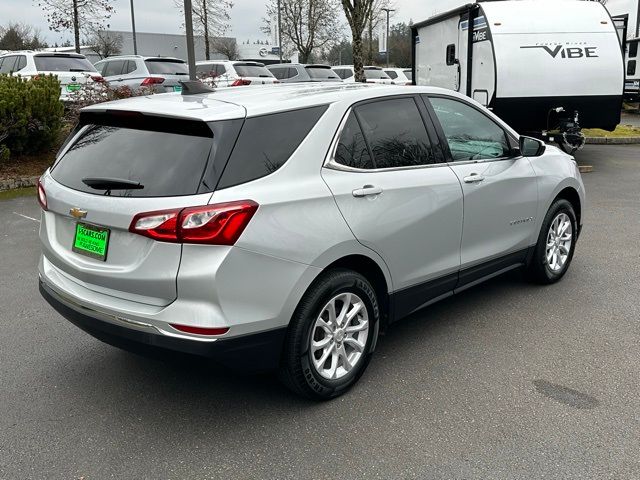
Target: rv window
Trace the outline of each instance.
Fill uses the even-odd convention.
[[[374,158],[375,168],[393,168],[433,164],[439,162],[430,143],[425,126],[414,98],[396,98],[387,100],[381,100],[356,107],[355,111]]]
[[[631,76],[635,75],[636,71],[636,60],[629,60],[627,66],[627,73],[626,71],[627,76]]]
[[[358,122],[353,112],[351,112],[343,129],[337,146],[334,158],[335,162],[349,167],[363,169],[371,169],[375,168]]]
[[[638,50],[638,45],[640,41],[634,41],[629,43],[629,58],[634,58],[637,56]]]
[[[504,130],[492,120],[478,110],[462,102],[447,98],[435,97],[428,99],[432,105],[446,137],[453,161],[461,161],[491,159],[509,156],[511,150]]]
[[[446,64],[450,66],[455,64],[455,44],[451,44],[446,47]]]

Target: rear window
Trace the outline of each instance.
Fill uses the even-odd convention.
[[[150,74],[179,75],[188,75],[188,68],[187,64],[181,61],[175,61],[163,59],[162,60],[148,59],[144,61]]]
[[[87,71],[96,72],[95,68],[86,58],[78,57],[55,55],[37,55],[33,57],[37,71],[47,71],[70,72],[76,71],[80,72]]]
[[[408,70],[403,70],[403,72],[407,78],[407,79],[411,81],[413,80],[412,75],[412,70],[410,69],[406,69]]]
[[[376,69],[366,69],[364,70],[365,78],[368,79],[388,79],[390,78],[384,71]]]
[[[320,106],[305,109],[247,118],[242,128],[234,149],[223,173],[218,188],[225,188],[248,182],[265,176],[277,170],[285,163],[298,147],[326,110],[327,106]]]
[[[306,67],[306,70],[311,79],[339,79],[341,78],[330,68],[314,67]]]
[[[234,64],[234,68],[238,75],[242,77],[267,77],[272,78],[273,76],[269,70],[265,66],[242,64]]]
[[[113,196],[148,197],[189,195],[198,192],[213,144],[213,135],[208,137],[163,131],[142,130],[106,125],[88,125],[81,135],[52,169],[52,177],[60,183],[72,189],[95,194],[103,194],[107,192],[94,189],[82,182],[86,178],[108,178],[134,181],[142,184],[145,188],[128,190],[113,190],[109,193]],[[206,124],[200,123],[206,128]]]

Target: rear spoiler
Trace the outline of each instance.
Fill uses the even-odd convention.
[[[118,110],[107,109],[103,111],[81,111],[79,120],[78,128],[87,125],[98,125],[168,133],[173,133],[192,136],[206,137],[213,138],[213,132],[205,121],[147,114],[138,111]]]

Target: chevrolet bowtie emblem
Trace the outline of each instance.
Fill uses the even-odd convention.
[[[88,212],[86,210],[82,210],[74,207],[69,212],[72,217],[79,219],[84,218],[86,217]]]

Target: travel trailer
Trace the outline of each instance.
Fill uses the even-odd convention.
[[[571,153],[585,145],[581,128],[601,128],[612,132],[620,120],[624,83],[623,55],[615,25],[606,9],[599,2],[572,2],[508,1],[469,4],[412,25],[413,49],[413,77],[416,84],[438,86],[462,92],[492,110],[518,131],[557,142],[563,150]]]
[[[640,37],[638,38],[630,39],[626,41],[625,61],[626,75],[624,93],[626,99],[633,102],[640,102],[640,64],[640,54],[639,50],[640,42]]]

